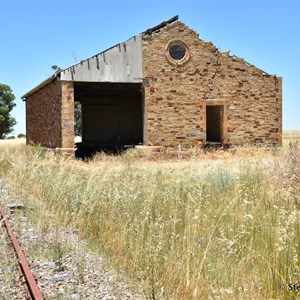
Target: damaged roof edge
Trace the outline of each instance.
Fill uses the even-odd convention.
[[[164,27],[168,24],[170,24],[178,20],[179,19],[179,15],[177,15],[161,23],[160,24],[150,28],[143,32],[139,34],[135,35],[127,40],[123,42],[121,42],[110,47],[105,50],[98,53],[86,59],[84,59],[76,63],[71,65],[68,67],[61,70],[59,71],[62,72],[63,72],[77,65],[81,64],[81,63],[90,59],[98,56],[110,50],[135,38],[140,35],[148,35],[157,30]]]
[[[142,34],[138,34],[124,42],[117,44],[98,54],[77,63],[61,71],[61,80],[70,81],[106,82],[132,82],[141,81],[143,76],[142,67]]]
[[[114,48],[117,47],[122,44],[126,43],[131,40],[134,39],[140,35],[141,34],[136,34],[138,35],[133,36],[127,40],[123,42],[121,42],[110,47],[105,50],[98,53],[92,56],[85,59],[81,60],[80,61],[65,68],[60,70],[59,72],[62,73],[78,65],[82,64],[82,63],[98,56],[102,54],[104,54]]]
[[[32,89],[21,97],[21,98],[25,102],[27,97],[49,83],[56,78],[60,76],[60,73],[64,72],[69,69],[75,66],[80,64],[84,61],[86,61],[97,56],[106,52],[122,43],[119,43],[95,55],[94,55],[87,59],[81,60],[81,61],[66,68],[60,70],[56,72],[50,77],[45,80]],[[164,27],[168,24],[172,23],[178,20],[179,16],[177,15],[173,17],[151,28],[150,28],[143,32],[130,38],[128,41],[140,35],[148,35],[155,31],[160,29],[160,28]],[[125,41],[124,43],[128,42],[126,41]]]
[[[146,30],[147,31],[142,32],[142,34],[146,35],[150,35],[151,33],[156,31],[164,27],[168,24],[170,24],[178,20],[179,19],[179,15],[177,15],[161,23],[160,24]]]
[[[22,96],[21,97],[21,98],[25,102],[27,97],[35,92],[52,81],[56,78],[60,76],[59,75],[62,70],[58,70],[60,71],[55,72],[52,76],[48,78],[32,89],[28,92]]]

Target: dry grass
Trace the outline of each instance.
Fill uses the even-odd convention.
[[[282,149],[241,148],[230,151],[218,151],[207,153],[192,148],[189,153],[176,152],[169,155],[158,154],[145,157],[136,151],[130,151],[120,157],[116,157],[99,154],[90,162],[75,161],[48,153],[40,149],[28,149],[21,146],[0,148],[0,174],[10,179],[15,186],[28,192],[48,210],[54,212],[62,224],[76,228],[80,235],[88,239],[93,247],[105,255],[115,267],[126,271],[129,276],[144,288],[145,295],[150,299],[296,299],[297,293],[288,290],[287,283],[298,283],[300,271],[300,148],[295,142]],[[285,291],[278,290],[279,284],[285,284]]]
[[[18,139],[20,138],[16,139],[0,139],[0,146],[14,146],[25,145],[26,141],[26,140],[27,139],[23,138]]]
[[[283,132],[283,144],[286,145],[290,142],[299,142],[300,144],[300,130],[287,130]]]

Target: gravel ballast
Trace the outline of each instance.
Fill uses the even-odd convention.
[[[87,299],[91,300],[96,299],[113,300],[138,299],[146,299],[132,291],[119,274],[110,269],[104,267],[103,259],[100,255],[89,250],[85,241],[79,238],[75,232],[69,229],[60,228],[57,224],[49,224],[45,221],[44,226],[39,226],[31,220],[37,209],[37,205],[26,196],[21,196],[14,192],[11,186],[5,181],[0,179],[0,204],[5,210],[9,217],[12,226],[22,247],[33,274],[37,280],[41,292],[46,299],[73,299],[78,300]],[[4,241],[5,233],[3,228],[1,228],[0,237],[0,299],[24,299],[24,292],[15,264],[11,262],[12,258],[8,255],[7,246]],[[46,212],[44,212],[38,216],[42,225]]]
[[[0,221],[1,225],[0,230],[0,300],[6,300],[17,299],[24,300],[26,297],[26,292],[23,284],[22,283],[22,279],[17,269],[16,262],[16,258],[13,252],[12,248],[8,243],[6,230],[3,225],[1,219]]]

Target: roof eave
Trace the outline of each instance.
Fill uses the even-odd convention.
[[[52,76],[46,79],[38,85],[22,96],[21,97],[22,100],[25,101],[26,101],[26,98],[37,91],[41,88],[43,87],[58,77],[59,77],[61,70],[60,70],[56,72],[52,75]]]

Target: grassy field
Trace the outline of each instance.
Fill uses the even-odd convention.
[[[125,271],[134,283],[142,287],[148,299],[297,299],[297,292],[289,290],[288,284],[299,284],[300,265],[300,147],[296,142],[288,143],[281,149],[241,148],[229,151],[217,151],[205,153],[193,150],[187,158],[182,159],[181,153],[170,159],[163,157],[143,157],[133,150],[119,157],[99,155],[91,162],[76,161],[57,156],[40,149],[28,149],[22,144],[2,142],[0,146],[0,174],[6,178],[18,189],[26,192],[43,205],[44,212],[53,211],[57,218],[51,221],[75,228],[81,236],[89,240],[92,247],[103,254],[109,263],[117,270]]]
[[[285,130],[283,133],[283,144],[286,144],[290,142],[299,142],[300,144],[300,130]]]

